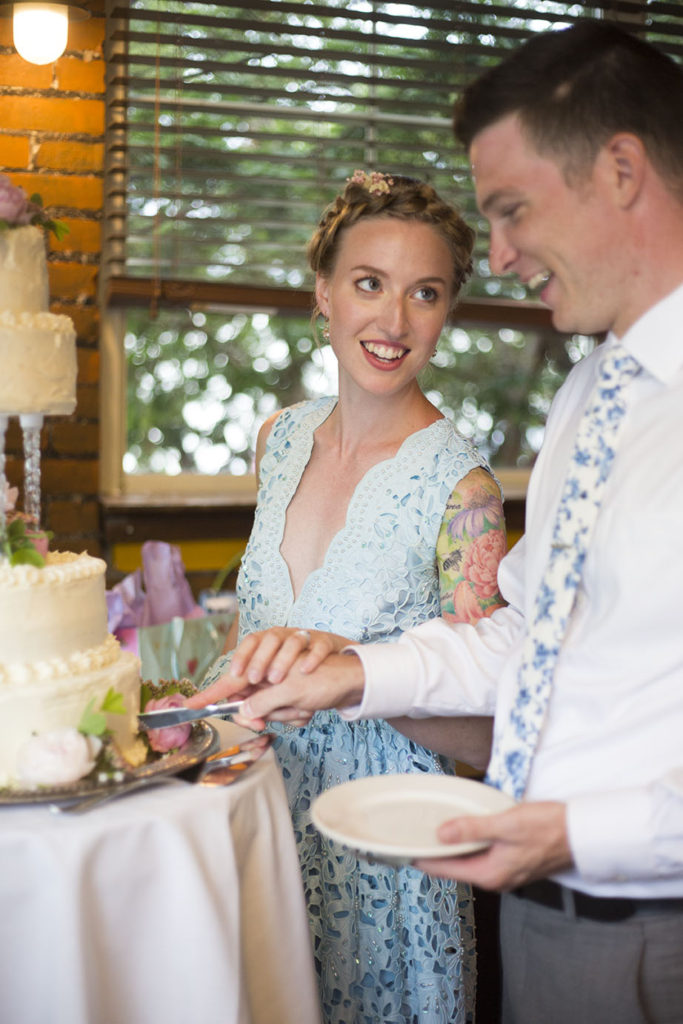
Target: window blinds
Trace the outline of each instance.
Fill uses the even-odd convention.
[[[597,5],[530,0],[432,3],[426,6],[358,0],[253,0],[242,5],[194,0],[137,0],[128,4],[107,0],[107,98],[105,190],[105,297],[110,303],[163,302],[229,303],[282,310],[308,308],[310,285],[304,248],[322,210],[357,167],[422,176],[456,202],[477,230],[476,273],[465,307],[475,319],[503,306],[505,323],[548,324],[547,312],[526,301],[521,285],[489,275],[486,224],[476,213],[466,158],[452,138],[452,102],[465,82],[534,32],[564,27],[585,16],[622,19],[668,52],[683,55],[683,11],[679,3],[625,1]]]

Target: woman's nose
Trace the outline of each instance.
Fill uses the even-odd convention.
[[[408,319],[407,312],[404,301],[398,298],[388,296],[377,319],[378,326],[387,334],[388,339],[395,340],[399,338],[406,332]]]

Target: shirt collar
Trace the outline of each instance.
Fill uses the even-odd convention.
[[[683,366],[683,333],[681,329],[683,322],[683,283],[672,292],[653,306],[630,327],[620,340],[623,345],[651,375],[663,383],[669,383]],[[606,341],[611,345],[617,342],[616,338],[611,331]]]

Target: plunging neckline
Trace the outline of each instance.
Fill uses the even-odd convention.
[[[306,439],[306,446],[301,445],[304,457],[284,505],[282,514],[279,518],[279,534],[276,547],[276,556],[280,563],[287,583],[289,609],[286,624],[290,624],[291,617],[300,601],[327,567],[343,536],[348,531],[350,516],[357,502],[361,500],[363,491],[369,487],[377,471],[399,458],[405,446],[425,432],[446,421],[445,417],[441,416],[425,427],[420,428],[407,436],[392,455],[378,461],[365,472],[354,487],[347,504],[343,524],[332,536],[323,556],[322,562],[308,573],[302,584],[298,594],[295,594],[289,565],[281,551],[286,524],[287,512],[296,493],[313,451],[315,433],[331,415],[338,403],[338,398],[330,398],[331,405],[328,410],[323,404],[320,410],[322,414],[318,422],[307,424],[308,435]]]

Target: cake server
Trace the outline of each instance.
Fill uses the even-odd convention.
[[[230,715],[240,711],[243,701],[237,700],[235,701],[225,701],[209,704],[201,708],[195,708],[179,707],[167,709],[161,709],[138,713],[138,723],[146,729],[155,729],[178,725],[213,716],[219,716]]]

